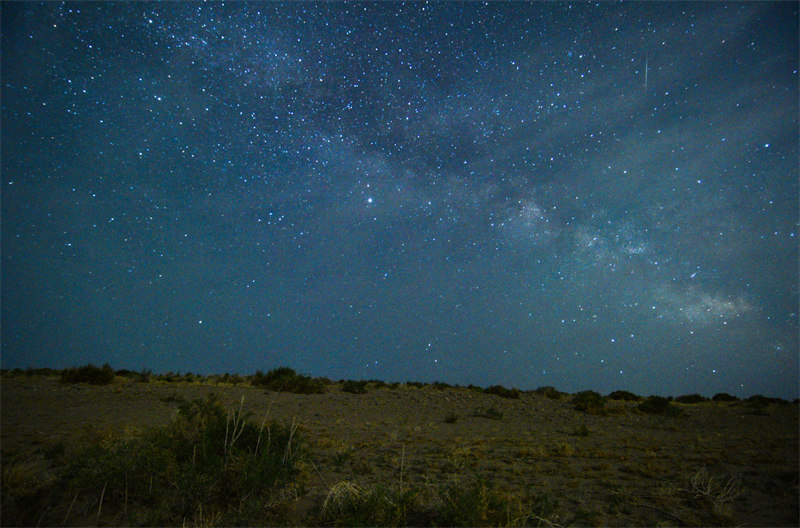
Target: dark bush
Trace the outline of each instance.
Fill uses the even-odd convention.
[[[342,391],[355,394],[362,394],[367,393],[367,381],[363,380],[357,381],[352,380],[348,380],[343,382]]]
[[[435,381],[432,385],[433,388],[439,390],[449,389],[453,387],[452,386],[446,383],[438,381]]]
[[[418,382],[408,381],[404,384],[409,387],[421,388],[425,385],[421,382]]]
[[[739,398],[731,395],[727,393],[717,393],[712,397],[712,401],[719,402],[732,402],[739,401]]]
[[[59,373],[59,371],[49,368],[34,368],[28,367],[25,371],[25,376],[51,376]]]
[[[571,401],[572,404],[575,409],[589,414],[598,415],[605,415],[606,413],[605,405],[606,401],[604,397],[595,391],[587,390],[578,393],[574,395]]]
[[[690,394],[688,395],[684,395],[676,397],[674,401],[679,403],[688,404],[692,404],[701,403],[709,401],[710,399],[698,394]]]
[[[265,374],[258,370],[251,381],[253,385],[264,387],[269,390],[287,392],[298,394],[320,394],[324,392],[323,384],[318,380],[302,375],[297,374],[293,369],[286,367],[281,367],[269,371]]]
[[[559,399],[566,394],[558,390],[551,386],[544,386],[538,388],[533,391],[536,395],[544,396],[549,399]]]
[[[489,394],[493,394],[502,397],[512,399],[520,399],[520,391],[517,389],[508,389],[502,386],[495,385],[484,389],[483,393]]]
[[[223,383],[228,383],[236,385],[244,381],[243,377],[237,374],[226,373],[217,379],[218,382]]]
[[[637,406],[638,409],[643,412],[653,414],[658,414],[670,416],[677,416],[681,411],[671,403],[669,399],[659,396],[650,396]]]
[[[486,418],[494,420],[501,420],[503,417],[503,413],[492,406],[487,408],[481,408],[475,409],[472,416]]]
[[[780,404],[788,403],[787,401],[779,398],[768,397],[758,394],[746,398],[745,402],[751,405],[758,407],[766,407],[771,403]]]
[[[90,363],[84,366],[62,370],[59,378],[62,383],[86,383],[96,385],[105,385],[109,384],[113,381],[115,373],[108,363],[104,364],[102,368],[97,367]]]
[[[623,390],[618,390],[609,394],[608,397],[609,399],[623,401],[641,401],[643,398],[631,392]]]

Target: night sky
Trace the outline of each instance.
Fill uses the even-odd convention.
[[[526,390],[550,384],[563,391],[627,389],[642,394],[730,393],[798,397],[798,3],[228,3],[2,3],[2,367],[63,367],[92,363],[136,370],[247,374],[284,365],[314,376],[515,386]]]

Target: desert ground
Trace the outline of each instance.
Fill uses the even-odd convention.
[[[798,526],[798,403],[705,402],[693,404],[672,403],[681,413],[674,416],[642,413],[634,401],[607,400],[605,414],[591,414],[574,409],[570,394],[555,398],[528,390],[514,399],[467,388],[406,385],[372,386],[362,395],[342,391],[342,383],[330,383],[323,394],[297,394],[271,391],[242,382],[234,384],[206,379],[141,382],[118,375],[111,384],[60,383],[58,376],[3,375],[1,388],[3,492],[12,493],[14,468],[27,468],[29,479],[53,483],[59,468],[52,453],[135,436],[175,420],[178,398],[190,400],[213,394],[225,405],[261,423],[264,418],[294,425],[307,446],[303,490],[285,498],[284,524],[340,524],[320,513],[335,492],[346,490],[418,490],[422,497],[429,491],[480,480],[492,493],[513,496],[526,492],[540,508],[524,519],[486,520],[488,524],[526,524],[530,526]],[[76,493],[70,512],[40,496],[34,524],[87,524],[127,524],[114,508],[86,502],[83,511],[73,505],[83,501]],[[215,524],[195,518],[181,521],[186,524]]]

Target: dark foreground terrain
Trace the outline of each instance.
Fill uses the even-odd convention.
[[[364,525],[645,526],[798,526],[798,404],[763,400],[688,403],[611,399],[592,394],[576,397],[551,390],[505,393],[438,385],[325,383],[322,394],[296,394],[268,390],[247,378],[231,383],[214,379],[117,376],[107,385],[64,382],[57,376],[5,372],[2,381],[2,525]]]

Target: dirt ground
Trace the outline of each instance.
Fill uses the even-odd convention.
[[[613,413],[601,417],[574,410],[567,395],[555,400],[529,392],[514,400],[463,388],[412,387],[378,388],[361,395],[342,392],[339,385],[328,386],[326,394],[305,395],[271,392],[245,384],[225,385],[202,382],[138,382],[118,376],[112,385],[61,384],[56,377],[18,376],[2,378],[0,409],[3,462],[37,457],[55,442],[72,444],[107,435],[133,433],[168,422],[178,409],[170,395],[193,400],[215,392],[223,403],[240,404],[260,423],[268,412],[270,420],[296,422],[309,447],[314,470],[306,496],[297,499],[298,511],[319,507],[332,485],[346,480],[366,487],[385,486],[431,487],[477,476],[499,489],[515,491],[533,488],[559,504],[547,521],[550,525],[605,525],[632,526],[728,524],[746,526],[798,526],[798,404],[753,405],[745,402],[678,404],[683,413],[674,417],[640,413],[635,402],[608,401]],[[708,476],[721,485],[730,482],[736,487],[730,502],[719,496],[723,488],[710,486],[710,496],[703,496],[692,487],[691,479],[698,483]],[[488,408],[503,414],[489,418]]]

